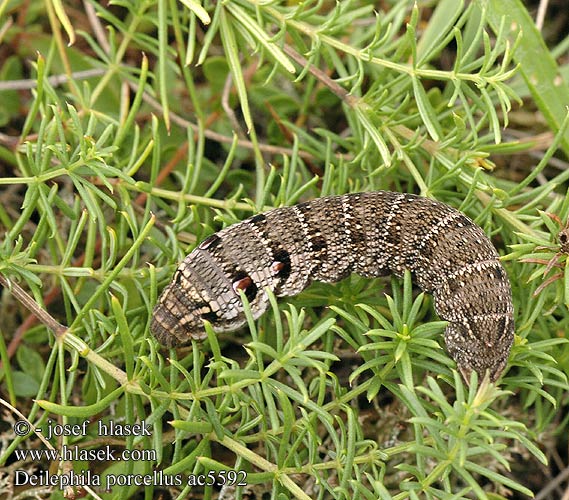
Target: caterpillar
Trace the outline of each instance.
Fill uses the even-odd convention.
[[[209,321],[216,332],[236,330],[246,322],[239,290],[245,293],[255,320],[268,308],[267,288],[279,297],[297,295],[313,281],[336,282],[354,272],[367,278],[392,274],[400,278],[408,269],[415,283],[424,291],[433,295],[436,313],[448,323],[444,335],[446,347],[467,382],[473,369],[482,377],[488,372],[491,380],[496,382],[505,367],[513,341],[514,324],[511,286],[497,252],[483,230],[461,212],[441,202],[412,194],[378,191],[325,197],[288,207],[274,209],[230,226],[206,238],[180,264],[171,282],[162,293],[152,315],[151,330],[161,344],[171,347],[187,344],[193,339],[203,339],[206,335],[202,319]]]

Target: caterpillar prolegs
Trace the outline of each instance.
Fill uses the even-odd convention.
[[[449,322],[444,335],[447,348],[465,378],[474,370],[482,377],[488,372],[494,382],[504,370],[513,341],[514,322],[510,283],[494,247],[481,228],[465,215],[446,204],[411,194],[378,191],[325,197],[290,207],[275,209],[252,217],[209,236],[185,258],[178,268],[171,283],[165,288],[153,312],[151,330],[161,343],[168,346],[179,346],[206,337],[202,319],[208,320],[216,332],[235,330],[246,323],[239,289],[247,295],[254,318],[259,318],[268,307],[267,287],[277,296],[293,296],[304,290],[312,281],[335,282],[354,272],[369,278],[393,273],[400,278],[407,269],[419,287],[434,296],[435,309],[439,316]]]

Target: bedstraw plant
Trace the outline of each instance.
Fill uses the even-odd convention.
[[[555,60],[567,51],[568,37],[549,50],[521,0],[363,1],[147,0],[0,2],[0,202],[1,357],[0,490],[21,498],[157,498],[168,490],[171,498],[478,499],[524,498],[546,490],[556,471],[566,465],[569,354],[564,336],[569,327],[569,265],[557,235],[567,220],[569,170],[561,158],[569,153],[566,69]],[[293,300],[271,300],[270,312],[238,332],[215,335],[209,327],[207,340],[178,350],[161,348],[148,331],[152,308],[180,260],[209,234],[261,211],[327,195],[383,189],[416,193],[448,203],[472,217],[492,239],[503,258],[513,289],[517,335],[508,367],[498,387],[473,378],[466,385],[445,349],[431,297],[418,293],[409,279],[366,279],[352,275],[336,285],[315,284]],[[61,449],[65,446],[82,450],[155,451],[140,460],[111,461],[17,459],[19,449]],[[124,477],[109,492],[93,483],[77,489],[13,484],[16,469],[63,478],[89,470],[102,482]],[[152,435],[98,436],[97,421],[132,425],[144,420]],[[86,435],[42,436],[50,421],[69,426],[89,420]],[[522,123],[526,108],[544,117],[543,123]],[[30,422],[29,432],[17,437],[13,426],[19,419]],[[200,474],[217,479],[217,485],[196,484]]]

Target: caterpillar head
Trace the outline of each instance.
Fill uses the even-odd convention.
[[[206,336],[205,330],[200,312],[200,301],[193,298],[187,295],[172,283],[165,288],[160,298],[153,311],[150,330],[161,344],[170,347],[187,345],[193,340],[203,340]]]
[[[510,314],[490,314],[467,319],[463,322],[450,322],[445,331],[445,342],[449,353],[456,362],[465,381],[469,383],[472,371],[477,371],[479,382],[488,374],[492,383],[498,379],[506,366],[511,347],[513,343],[514,331],[514,325]]]
[[[209,291],[214,280],[198,279],[190,279],[185,271],[194,253],[190,255],[177,271],[172,282],[163,291],[153,311],[150,330],[161,344],[170,347],[189,345],[192,340],[203,340],[207,336],[204,325],[204,320],[210,322],[215,332],[234,331],[247,323],[240,294],[242,291],[250,302],[252,314],[255,320],[265,311],[268,305],[267,293],[259,292],[251,278],[243,273],[236,273],[233,280],[216,282],[215,294]],[[210,268],[201,268],[202,272],[207,275]]]

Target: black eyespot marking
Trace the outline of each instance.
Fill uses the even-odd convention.
[[[249,222],[253,224],[259,224],[265,221],[266,221],[266,216],[263,214],[259,214],[254,216],[249,219]]]
[[[327,244],[325,239],[321,236],[316,236],[312,238],[311,237],[310,241],[314,252],[319,252],[327,248]]]
[[[274,262],[279,264],[278,267],[278,275],[281,281],[286,281],[290,275],[291,270],[291,266],[290,255],[286,250],[282,249],[278,249],[274,254]]]
[[[253,280],[246,272],[242,271],[238,271],[234,276],[232,286],[235,292],[238,293],[238,290],[242,290],[247,298],[250,302],[254,300],[258,292],[258,288]]]
[[[209,321],[213,325],[215,325],[219,318],[217,314],[213,311],[209,311],[204,313],[201,313],[201,317],[205,320]]]
[[[475,224],[472,221],[472,220],[461,214],[455,219],[456,223],[456,227],[469,227]]]
[[[216,234],[212,234],[203,241],[198,247],[200,250],[213,249],[214,248],[221,243],[221,238]]]
[[[501,280],[505,278],[504,272],[502,268],[498,266],[494,266],[493,269],[493,273],[495,278],[499,280]]]

